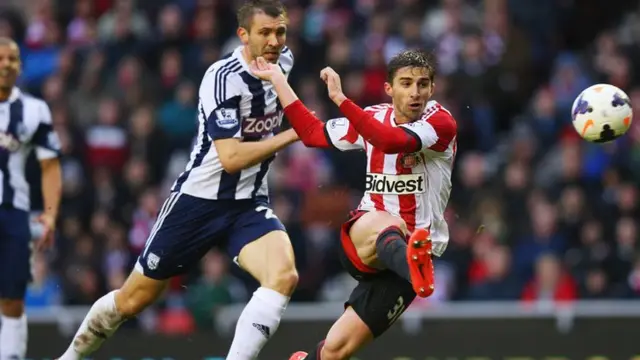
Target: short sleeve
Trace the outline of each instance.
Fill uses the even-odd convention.
[[[241,81],[236,73],[242,65],[232,62],[219,66],[215,66],[204,75],[199,92],[199,109],[201,120],[205,123],[208,134],[214,140],[227,138],[240,137],[240,116],[239,109],[241,94]]]
[[[445,152],[451,143],[455,139],[457,132],[457,124],[451,115],[447,112],[442,110],[436,112],[430,116],[426,116],[421,119],[414,122],[399,125],[411,135],[415,137],[421,143],[421,149],[428,149],[439,152]]]
[[[46,103],[42,102],[39,107],[38,112],[38,122],[37,127],[31,139],[31,143],[36,147],[36,155],[39,160],[45,160],[59,157],[61,152],[61,144],[59,138],[52,125],[52,118],[50,110]]]
[[[332,146],[341,151],[357,150],[364,149],[364,141],[362,137],[350,123],[347,118],[335,118],[326,122],[324,128],[327,138]]]

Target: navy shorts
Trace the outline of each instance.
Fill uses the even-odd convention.
[[[214,246],[226,248],[232,258],[238,255],[244,246],[270,232],[277,230],[285,231],[285,227],[273,213],[266,199],[226,200],[213,200],[198,198],[182,193],[172,193],[164,203],[144,248],[137,261],[136,268],[148,277],[159,280],[167,279],[185,272],[193,265],[197,264],[204,255]]]
[[[27,287],[32,278],[30,262],[31,260],[31,240],[30,217],[27,211],[2,206],[0,209],[0,298],[17,300],[24,299]]]

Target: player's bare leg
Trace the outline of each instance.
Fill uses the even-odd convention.
[[[293,354],[289,360],[347,360],[365,345],[373,341],[374,336],[367,325],[360,318],[350,306],[334,324],[329,331],[326,339],[322,341],[312,350],[307,353],[300,351]]]
[[[434,292],[434,271],[431,256],[431,243],[429,232],[423,229],[416,229],[407,242],[407,226],[402,219],[383,211],[372,211],[361,216],[352,226],[350,230],[350,236],[360,258],[365,264],[375,268],[386,268],[393,271],[411,283],[418,296],[427,297]]]
[[[27,320],[24,314],[24,303],[22,299],[0,299],[0,312],[2,315],[0,326],[0,360],[11,359],[22,359],[26,356],[27,342]]]
[[[227,356],[226,360],[244,360],[255,359],[262,348],[278,328],[282,315],[297,284],[298,278],[293,251],[288,235],[282,231],[273,231],[246,245],[240,252],[238,256],[238,262],[241,267],[252,275],[260,284],[260,288],[256,290],[240,316],[237,323],[234,338]]]
[[[163,292],[167,284],[167,280],[157,280],[147,277],[138,271],[134,269],[121,289],[110,292],[95,302],[79,328],[66,352],[58,359],[63,360],[79,360],[99,349],[103,342],[114,334],[120,325],[128,319],[136,316],[155,301]]]

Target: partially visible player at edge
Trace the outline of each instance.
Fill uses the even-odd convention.
[[[160,296],[170,278],[187,270],[199,261],[213,245],[225,246],[241,267],[255,278],[260,284],[238,319],[235,335],[226,360],[254,360],[264,345],[274,334],[298,280],[291,243],[283,225],[271,210],[268,199],[267,172],[276,152],[299,139],[293,129],[278,133],[283,113],[272,85],[252,75],[248,64],[260,55],[288,74],[294,64],[291,51],[285,47],[287,17],[285,7],[277,0],[253,0],[244,4],[238,11],[238,35],[243,44],[227,57],[214,63],[204,75],[199,91],[199,135],[187,167],[174,184],[170,195],[163,205],[153,230],[132,272],[122,288],[105,295],[93,305],[61,360],[78,360],[96,351],[105,339],[109,338],[126,319],[136,316]]]
[[[451,190],[451,172],[456,150],[457,125],[451,114],[435,101],[430,101],[434,88],[435,65],[428,54],[420,51],[408,50],[394,57],[388,65],[388,79],[384,89],[392,99],[392,104],[383,104],[362,109],[343,95],[339,75],[329,67],[321,71],[321,78],[326,82],[330,97],[347,118],[332,119],[323,125],[298,99],[279,69],[260,59],[252,63],[252,71],[257,75],[272,82],[284,107],[287,117],[305,145],[312,147],[334,147],[340,150],[365,149],[368,158],[366,192],[358,208],[342,227],[340,256],[342,264],[359,283],[345,305],[346,310],[329,331],[325,341],[319,343],[312,351],[294,353],[290,360],[347,360],[363,346],[386,331],[400,316],[417,295],[427,298],[434,290],[433,265],[430,253],[439,256],[445,251],[449,236],[444,214]]]
[[[28,155],[34,148],[42,170],[42,190],[44,206],[43,212],[38,219],[45,229],[43,235],[36,244],[38,251],[52,245],[55,226],[61,194],[60,143],[53,129],[50,109],[44,101],[25,94],[15,85],[21,70],[21,62],[19,48],[13,40],[0,37],[0,176],[1,180],[0,205],[0,311],[2,315],[0,327],[0,360],[25,359],[27,347],[27,320],[24,311],[24,298],[31,275],[30,261],[31,257],[30,208],[30,191],[25,176],[25,166]]]

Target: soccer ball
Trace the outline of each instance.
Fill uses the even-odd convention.
[[[596,84],[588,88],[581,92],[574,102],[572,108],[572,114],[573,126],[581,137],[588,141],[596,143],[605,143],[610,142],[625,134],[629,128],[633,117],[631,104],[628,96],[621,89],[609,84]]]

